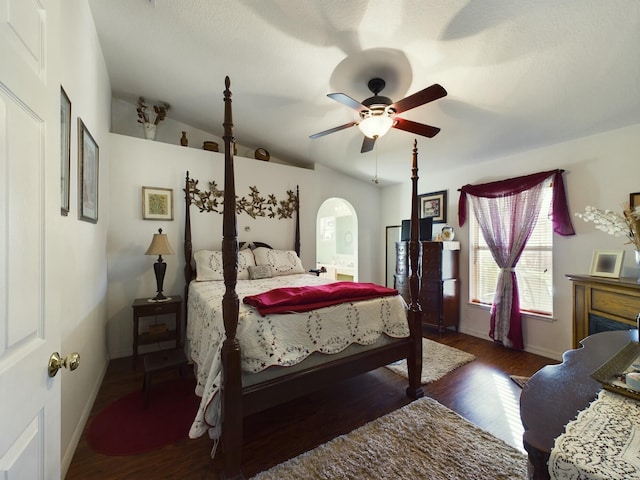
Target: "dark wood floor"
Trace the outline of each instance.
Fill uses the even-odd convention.
[[[404,393],[407,381],[385,368],[381,368],[311,395],[247,418],[245,424],[243,459],[243,472],[248,477],[306,451],[409,403]],[[455,370],[440,380],[424,387],[426,394],[524,452],[521,441],[522,431],[519,415],[520,388],[509,378],[510,374],[529,376],[545,365],[558,362],[536,355],[510,350],[491,342],[455,332],[446,332],[440,335],[427,333],[427,337],[476,355],[476,360]],[[168,479],[218,479],[219,460],[210,458],[211,441],[206,437],[182,442],[157,451],[135,456],[107,456],[94,453],[88,446],[83,434],[66,477],[67,480]],[[132,373],[130,358],[113,360],[110,364],[90,418],[113,401],[141,387],[142,379],[141,368]]]

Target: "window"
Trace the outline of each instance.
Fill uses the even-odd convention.
[[[533,232],[517,265],[516,272],[517,277],[521,311],[547,316],[553,316],[553,277],[552,262],[553,226],[550,217],[553,193],[553,188],[544,188],[540,214]],[[493,302],[498,276],[499,268],[495,262],[481,233],[475,214],[470,216],[470,297],[472,303],[490,306]]]

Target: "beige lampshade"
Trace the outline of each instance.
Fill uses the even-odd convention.
[[[173,255],[175,254],[168,240],[167,235],[162,233],[162,229],[159,229],[159,233],[153,235],[153,239],[150,245],[144,255]]]

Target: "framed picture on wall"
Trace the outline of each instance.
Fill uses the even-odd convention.
[[[447,211],[447,190],[433,192],[419,195],[420,218],[432,217],[433,223],[446,223]]]
[[[614,278],[619,278],[624,257],[624,250],[595,250],[593,254],[590,272],[590,275],[594,276]]]
[[[143,219],[148,220],[173,220],[173,189],[143,186],[142,189],[142,211]]]
[[[99,152],[99,147],[81,119],[82,118],[78,118],[78,168],[79,190],[78,200],[79,206],[79,220],[95,223],[99,222],[98,221]]]
[[[640,206],[640,192],[635,192],[637,193],[631,193],[630,195],[630,199],[629,203],[632,210]]]
[[[70,152],[71,130],[71,102],[63,87],[61,86],[60,116],[61,126],[61,172],[60,176],[61,182],[61,215],[67,216],[70,209]]]

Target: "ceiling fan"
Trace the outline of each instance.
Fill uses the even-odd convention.
[[[440,128],[415,122],[398,117],[398,114],[441,98],[447,95],[447,91],[439,84],[434,84],[395,103],[387,97],[378,95],[384,88],[386,84],[382,78],[372,78],[367,85],[373,95],[360,103],[344,93],[332,93],[327,96],[359,112],[360,120],[351,122],[311,135],[311,140],[357,125],[365,136],[360,153],[371,151],[375,144],[376,139],[384,135],[391,128],[395,128],[430,138],[435,136],[439,132]]]

